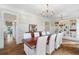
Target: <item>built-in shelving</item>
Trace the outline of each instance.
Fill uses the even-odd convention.
[[[78,38],[79,36],[78,37],[79,33],[78,35],[79,29],[79,21],[76,19],[70,19],[66,20],[62,20],[57,22],[56,20],[55,27],[56,31],[55,32],[57,31],[57,33],[62,32],[64,32],[64,36],[63,37],[64,39],[75,40],[79,40]]]

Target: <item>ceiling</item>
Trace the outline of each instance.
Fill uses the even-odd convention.
[[[50,7],[52,7],[57,16],[61,16],[61,14],[64,18],[69,17],[79,17],[79,4],[50,4]],[[13,8],[18,9],[29,12],[33,14],[40,15],[41,10],[42,6],[44,9],[45,4],[5,4],[5,6],[8,6]]]

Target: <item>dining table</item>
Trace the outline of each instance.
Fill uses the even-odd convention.
[[[39,37],[33,37],[29,39],[23,39],[23,43],[27,45],[28,47],[32,49],[35,48],[36,48],[37,41]],[[49,44],[49,40],[51,35],[49,35],[47,39],[47,44]]]

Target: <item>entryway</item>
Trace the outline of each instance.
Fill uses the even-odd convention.
[[[4,48],[9,49],[7,48],[12,48],[16,43],[16,39],[15,41],[16,35],[16,16],[12,14],[6,12],[3,14],[4,24],[4,29],[5,27],[4,32]]]

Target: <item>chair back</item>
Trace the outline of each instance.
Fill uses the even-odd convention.
[[[44,31],[40,33],[43,35],[41,36],[45,36],[46,34],[46,32]]]
[[[49,36],[41,36],[43,37],[39,37],[37,41],[36,50],[36,54],[39,55],[45,55],[46,53],[46,49],[47,37]]]
[[[58,33],[56,39],[56,49],[59,48],[59,47],[62,43],[63,31],[62,33]]]
[[[55,50],[55,42],[56,34],[53,34],[50,36],[49,43],[47,46],[47,53],[50,54]]]
[[[61,35],[60,42],[60,46],[62,44],[62,40],[64,33],[63,32],[59,34]]]
[[[34,37],[39,37],[40,36],[39,32],[34,32]]]
[[[28,39],[32,38],[31,33],[24,33],[24,39]]]
[[[50,35],[50,31],[49,33],[47,30],[46,35]]]

